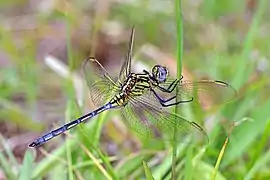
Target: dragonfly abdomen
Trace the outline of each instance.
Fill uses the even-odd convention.
[[[33,147],[39,146],[53,138],[61,134],[75,126],[79,124],[86,119],[82,119],[80,118],[78,119],[77,119],[71,122],[66,124],[63,126],[48,133],[44,135],[37,139],[28,146]],[[93,116],[89,114],[88,117],[89,118]]]
[[[91,118],[104,111],[105,110],[115,107],[110,103],[107,103],[107,104],[99,108],[94,111],[87,114],[75,120],[68,123],[57,129],[53,130],[50,132],[40,137],[34,141],[30,144],[29,143],[29,147],[36,147],[41,145],[53,138],[59,135],[64,133],[66,131],[76,126],[81,123],[86,121],[87,119]]]

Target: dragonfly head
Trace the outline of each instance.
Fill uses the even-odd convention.
[[[168,77],[169,73],[168,69],[164,66],[159,65],[155,65],[152,69],[152,74],[153,78],[155,78],[158,82],[162,83],[166,81]]]

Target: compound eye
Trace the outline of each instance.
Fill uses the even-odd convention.
[[[164,72],[160,72],[159,75],[159,76],[162,80],[165,76],[165,73]]]
[[[158,72],[159,80],[160,82],[164,82],[166,80],[167,76],[167,69],[163,67],[159,69],[159,74]]]

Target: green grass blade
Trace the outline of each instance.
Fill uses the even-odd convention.
[[[68,65],[70,73],[73,70],[74,66],[74,61],[72,48],[71,41],[71,22],[69,18],[69,14],[68,11],[65,11],[65,21],[66,37],[67,49]],[[67,123],[71,121],[72,120],[71,117],[73,117],[74,111],[72,110],[73,108],[73,102],[77,100],[76,99],[74,96],[75,93],[73,87],[72,79],[71,78],[66,81],[68,81],[68,85],[67,86],[68,90],[66,91],[73,93],[66,93],[69,95],[68,98],[67,106],[65,116],[65,122]],[[73,180],[74,178],[73,172],[72,156],[72,151],[71,147],[66,144],[68,143],[65,144],[66,150],[66,154],[68,170],[68,178],[69,180]],[[68,137],[66,141],[70,141]]]
[[[183,48],[183,24],[181,4],[181,0],[175,0],[175,5],[176,23],[176,27],[177,33],[176,31],[177,36],[176,36],[177,38],[176,43],[177,43],[176,47],[177,57],[177,77],[180,78],[181,76],[182,70],[182,66]],[[173,180],[176,179],[176,170],[177,152],[177,146],[175,142],[173,143],[172,160],[172,172],[171,177]],[[175,106],[175,109],[174,111],[177,115],[179,111],[178,109],[178,106]],[[177,102],[177,99],[176,100]],[[175,132],[175,129],[174,130]]]
[[[19,168],[18,162],[17,162],[16,158],[11,149],[2,135],[1,133],[0,135],[0,144],[2,144],[5,152],[7,155],[11,164],[17,168]]]
[[[149,180],[154,180],[153,175],[152,177],[151,171],[145,162],[146,161],[143,161],[143,165],[145,173],[146,179]]]
[[[229,138],[232,132],[234,127],[239,125],[245,121],[251,120],[248,118],[243,118],[242,120],[233,122],[233,124],[231,126],[228,136],[226,138],[224,143],[223,144],[222,149],[221,149],[216,162],[215,167],[212,174],[212,178],[210,179],[215,180],[218,173],[218,170],[220,166],[222,158],[224,157],[225,150],[228,144]]]
[[[211,165],[203,161],[200,161],[194,169],[193,177],[197,180],[197,179],[200,180],[202,179],[209,180],[211,179],[211,176],[214,170],[214,167]],[[225,176],[223,176],[218,170],[215,180],[226,180]]]
[[[9,161],[8,160],[1,151],[0,153],[0,164],[1,168],[4,172],[5,174],[8,178],[8,179],[12,180],[16,180],[17,179],[16,174],[15,175],[10,167]]]
[[[108,172],[104,168],[98,160],[86,147],[82,145],[81,148],[82,146],[82,148],[86,153],[93,161],[97,167],[106,178],[106,179],[111,180],[113,179]]]
[[[265,145],[266,147],[270,132],[270,119],[268,119],[268,122],[264,132],[261,139],[258,143],[255,154],[254,153],[253,158],[255,159],[251,160],[251,167],[247,174],[246,175],[244,179],[250,179],[254,178],[254,175],[261,170],[264,165],[266,165],[267,162],[269,162],[270,155],[270,151],[269,150],[265,153],[262,151]]]
[[[4,120],[8,122],[11,122],[25,129],[38,131],[42,129],[43,126],[40,124],[33,122],[33,120],[14,103],[8,101],[4,99],[0,98],[0,106],[2,106],[2,108],[0,110],[0,120]]]
[[[193,176],[193,166],[192,162],[193,158],[193,146],[189,146],[187,150],[185,165],[185,179],[187,180],[191,180]]]
[[[73,180],[74,178],[73,176],[72,165],[73,167],[72,162],[72,151],[70,147],[70,146],[67,145],[67,143],[65,143],[66,147],[65,145],[66,149],[66,154],[68,169],[68,176],[69,178],[67,179]],[[72,113],[72,100],[68,100],[67,108],[66,113],[66,122],[70,122],[70,118]],[[69,138],[67,138],[66,140],[68,143],[69,139]]]
[[[267,122],[268,122],[265,129],[261,139],[260,138],[260,142],[259,140],[256,146],[256,142],[255,144],[256,150],[253,156],[253,158],[249,164],[248,169],[252,168],[252,167],[257,160],[258,159],[260,158],[262,153],[263,153],[264,148],[267,143],[269,137],[270,131],[270,119],[268,119]]]
[[[175,0],[175,8],[177,33],[177,51],[176,49],[177,55],[177,77],[179,78],[181,77],[182,69],[182,65],[183,47],[183,25],[181,4],[181,0]],[[176,179],[176,170],[177,152],[177,146],[175,142],[173,143],[172,162],[172,169],[171,178],[172,180]],[[175,113],[178,114],[179,110],[178,111],[178,106],[175,106]],[[175,128],[174,131],[175,133]],[[176,100],[177,102],[177,99]]]
[[[28,150],[27,150],[24,156],[23,164],[20,170],[19,180],[27,180],[31,179],[33,171],[33,165],[34,159],[32,153]]]
[[[59,158],[63,158],[65,154],[66,150],[66,147],[64,146],[60,146],[62,147],[58,149],[51,153],[49,157],[48,155],[47,157],[42,159],[36,166],[33,172],[32,179],[35,179],[39,177],[42,177],[52,170],[55,166],[59,165]],[[75,143],[75,139],[74,141],[68,141],[67,144],[69,146],[74,147],[76,142]]]
[[[108,157],[102,153],[100,149],[98,148],[99,140],[100,139],[103,125],[108,118],[107,118],[110,113],[111,112],[103,112],[92,122],[93,124],[92,128],[90,133],[85,132],[87,131],[85,130],[89,128],[81,127],[80,126],[81,130],[79,133],[82,135],[82,140],[85,144],[86,145],[90,147],[90,149],[96,152],[106,168],[108,172],[113,179],[118,179],[117,175],[115,174],[114,169],[110,163],[110,161]]]
[[[177,36],[177,50],[176,48],[177,56],[177,77],[179,78],[181,77],[182,69],[183,50],[184,48],[184,39],[183,25],[182,8],[182,4],[181,0],[175,0],[175,8],[176,14]]]
[[[245,180],[249,180],[256,179],[255,177],[256,173],[260,172],[262,168],[263,167],[267,165],[268,162],[269,164],[270,158],[270,151],[268,148],[268,151],[259,158],[251,169],[245,176],[244,178]]]
[[[257,9],[251,24],[245,40],[243,49],[237,64],[238,69],[236,73],[235,77],[232,84],[237,89],[239,89],[247,80],[251,72],[252,68],[250,65],[250,63],[247,63],[248,56],[249,56],[253,46],[254,37],[258,32],[259,27],[262,16],[265,11],[267,7],[266,3],[268,2],[265,0],[260,0],[258,3]]]
[[[256,141],[256,137],[262,132],[268,120],[268,117],[270,117],[270,113],[269,109],[270,105],[270,100],[267,101],[267,102],[253,109],[252,113],[250,115],[251,118],[254,119],[254,122],[250,122],[242,124],[241,126],[237,127],[236,133],[232,133],[234,138],[231,138],[231,142],[232,146],[230,146],[227,150],[226,157],[224,160],[224,164],[228,165],[227,164],[236,159],[240,156],[247,151],[247,149],[252,143],[252,142]],[[253,129],[256,124],[256,130]]]
[[[116,169],[116,173],[117,173],[120,179],[122,179],[129,176],[130,175],[135,171],[140,168],[141,168],[141,164],[142,160],[141,154],[137,154],[130,157],[128,157],[119,162],[119,163],[115,169]],[[144,160],[148,160],[150,158],[146,155],[143,155]]]

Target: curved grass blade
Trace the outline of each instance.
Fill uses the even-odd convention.
[[[146,179],[149,180],[154,180],[154,178],[153,177],[150,169],[145,161],[143,161],[143,165],[145,173]]]
[[[31,179],[32,174],[33,172],[34,160],[33,156],[28,149],[24,155],[23,164],[20,170],[20,174],[18,179],[21,180],[26,180]]]

